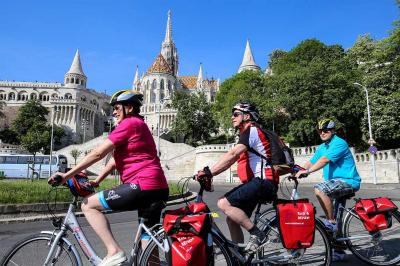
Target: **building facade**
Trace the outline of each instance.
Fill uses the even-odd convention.
[[[176,46],[172,37],[171,13],[169,10],[168,15],[165,37],[162,43],[160,52],[156,57],[154,61],[146,72],[140,77],[138,68],[137,67],[135,77],[132,88],[138,90],[144,94],[144,104],[141,112],[153,133],[157,131],[159,124],[161,132],[168,132],[169,129],[177,114],[176,110],[171,108],[171,99],[173,92],[178,90],[183,91],[189,94],[203,92],[209,102],[213,102],[220,85],[219,81],[212,78],[203,77],[203,73],[202,64],[200,64],[198,75],[181,76],[178,74],[179,66],[179,58]]]
[[[5,115],[4,122],[0,124],[0,128],[9,127],[16,117],[19,108],[25,104],[28,100],[35,99],[39,100],[43,106],[48,108],[49,112],[48,119],[49,123],[53,122],[54,124],[63,128],[67,136],[63,140],[64,144],[79,143],[86,141],[102,134],[105,129],[110,111],[109,101],[110,97],[107,95],[86,87],[87,83],[87,78],[83,71],[79,51],[77,50],[70,68],[64,77],[64,83],[30,82],[6,81],[0,81],[0,101],[4,101],[3,112]]]

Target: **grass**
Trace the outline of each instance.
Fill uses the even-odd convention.
[[[47,180],[37,180],[33,181],[27,180],[14,180],[4,179],[0,181],[0,204],[18,204],[39,203],[43,203],[48,202],[50,198],[54,201],[55,194],[57,198],[57,202],[69,202],[71,199],[71,194],[69,190],[61,187],[56,190],[56,192],[47,184]],[[99,188],[96,188],[96,191],[98,191],[116,186],[118,184],[118,180],[110,179],[105,179],[101,184]],[[176,183],[169,183],[170,195],[174,195],[179,194],[179,189]],[[51,194],[49,192],[52,190]]]

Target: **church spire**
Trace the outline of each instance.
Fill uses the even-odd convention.
[[[136,71],[133,84],[132,85],[132,89],[134,90],[138,90],[138,91],[140,90],[139,86],[140,88],[140,80],[139,73],[138,64],[136,67]]]
[[[164,42],[165,43],[171,43],[172,41],[172,34],[171,17],[171,12],[169,9],[168,14],[168,15],[166,31]]]
[[[164,41],[162,43],[161,50],[161,54],[169,65],[171,69],[174,76],[177,76],[178,70],[178,56],[176,47],[173,41],[172,34],[172,25],[171,18],[172,14],[170,10],[169,9],[168,14],[166,32]]]
[[[82,65],[81,63],[79,49],[77,49],[73,61],[69,70],[65,75],[64,78],[64,82],[66,87],[82,88],[86,88],[87,77],[86,76],[83,71]]]
[[[245,70],[252,70],[259,71],[260,69],[260,68],[255,62],[250,46],[249,40],[247,40],[246,46],[243,58],[242,63],[239,68],[238,73],[239,73]]]
[[[202,63],[200,63],[199,71],[197,79],[197,88],[200,89],[202,88],[203,76],[203,74]]]

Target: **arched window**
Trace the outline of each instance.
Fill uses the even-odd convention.
[[[157,83],[155,79],[154,79],[152,83],[151,90],[150,102],[154,103],[156,99],[156,91]]]
[[[165,94],[164,89],[165,91],[164,83],[164,79],[161,79],[160,86],[160,100],[163,100],[165,98]]]
[[[6,100],[5,93],[4,91],[0,91],[0,100]]]
[[[66,78],[66,84],[70,83],[69,82],[69,78]]]
[[[15,100],[15,93],[14,92],[10,92],[8,96],[8,100]]]
[[[17,98],[18,101],[27,101],[28,99],[28,95],[26,91],[22,91],[18,93]]]
[[[86,97],[83,95],[82,94],[81,99],[84,103],[85,102],[87,101]]]
[[[31,93],[30,96],[31,101],[32,100],[36,100],[37,98],[37,94],[35,93]]]
[[[64,96],[65,99],[72,99],[72,95],[70,93],[66,93]]]
[[[49,101],[49,97],[50,98],[48,93],[46,92],[42,92],[41,94],[40,92],[39,99],[41,101]]]
[[[58,95],[55,93],[54,92],[51,96],[51,98],[56,99],[58,98]]]
[[[171,97],[172,93],[172,87],[171,82],[172,81],[168,80],[168,97]]]
[[[80,82],[81,81],[77,78],[76,77],[75,84],[79,84]]]
[[[75,83],[75,80],[72,76],[71,81],[71,83]]]

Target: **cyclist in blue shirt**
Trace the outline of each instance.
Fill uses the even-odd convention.
[[[361,179],[356,168],[354,159],[346,141],[335,134],[335,129],[336,123],[331,119],[324,119],[318,122],[318,132],[323,143],[317,149],[313,157],[304,166],[305,170],[298,171],[296,177],[306,174],[307,175],[318,170],[323,169],[324,182],[320,183],[315,186],[315,193],[327,218],[325,225],[329,230],[333,231],[337,230],[336,222],[334,214],[334,208],[333,201],[338,198],[352,193],[359,190]],[[344,251],[339,255],[340,252],[336,252],[335,257],[339,260],[344,258]]]

